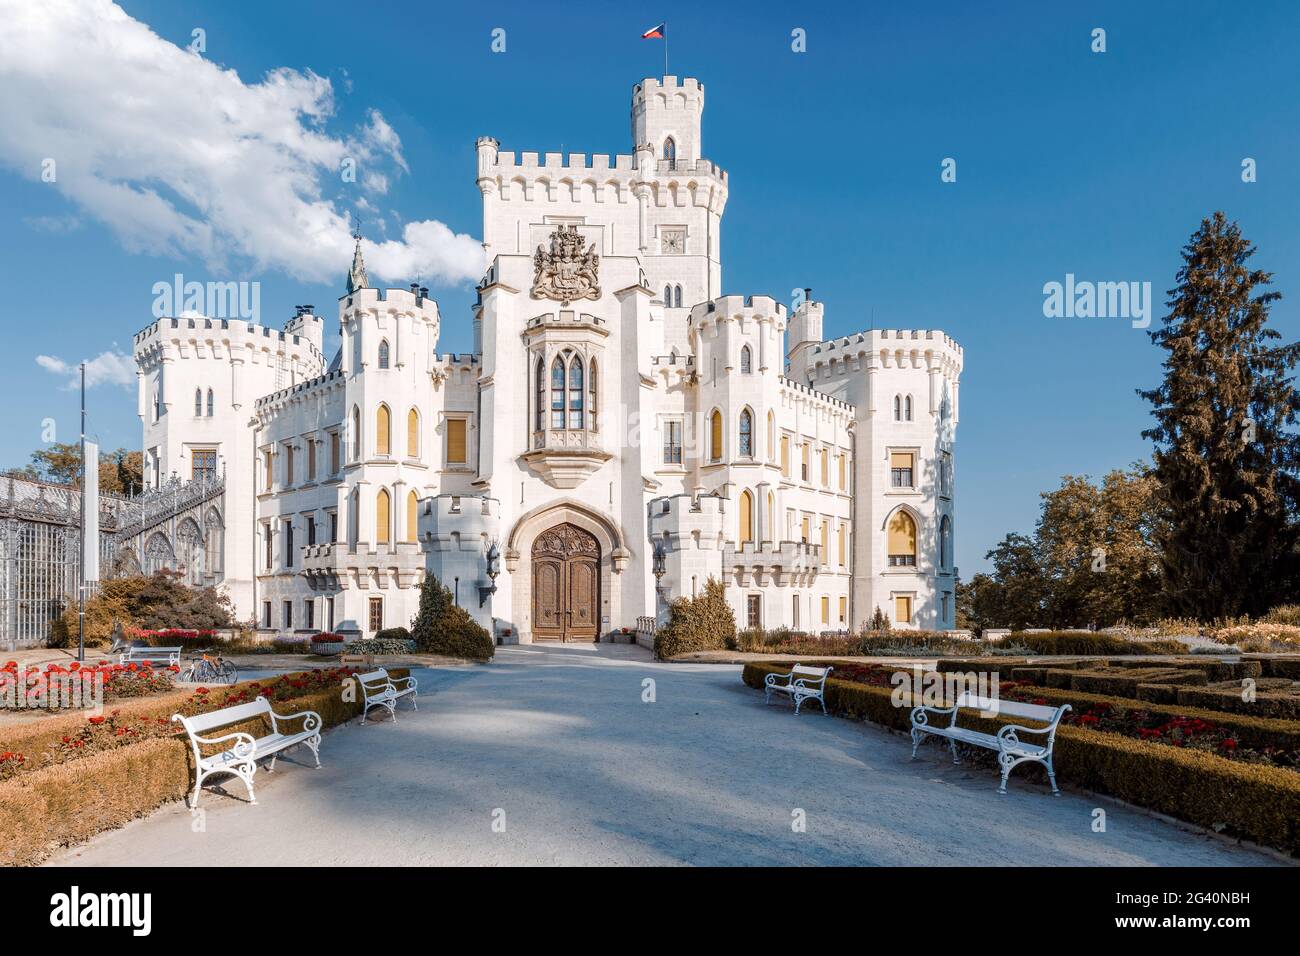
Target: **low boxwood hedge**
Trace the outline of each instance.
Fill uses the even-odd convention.
[[[183,730],[178,726],[171,736],[150,738],[26,772],[0,782],[0,866],[35,865],[60,847],[76,845],[104,830],[116,828],[169,802],[186,797],[194,782],[193,754]],[[272,704],[277,713],[287,715],[310,709],[320,714],[325,729],[361,715],[361,694],[345,695],[335,687]],[[34,756],[87,725],[85,713],[44,718],[5,736],[5,748]],[[184,691],[124,704],[120,709],[122,717],[168,719],[190,694]],[[243,728],[259,735],[268,731],[251,722],[222,730],[222,734]],[[254,682],[243,682],[225,690],[238,692]],[[390,668],[393,676],[407,676],[407,668]]]
[[[1066,725],[1058,728],[1054,761],[1058,778],[1198,825],[1222,831],[1291,853],[1300,853],[1300,772],[1234,761],[1213,754],[1128,738],[1122,735]],[[910,730],[909,707],[894,707],[891,689],[838,680],[831,676],[825,690],[826,706],[835,714],[866,720],[900,731]],[[790,663],[763,662],[746,664],[742,676],[746,684],[760,690],[768,673],[788,673]],[[991,732],[1004,721],[986,720],[974,712],[961,714],[962,725]],[[1069,702],[1072,697],[1082,703],[1081,692],[1072,691],[1052,703]],[[1289,723],[1290,733],[1300,735],[1300,727]],[[1207,718],[1228,725],[1216,713]],[[1063,694],[1043,689],[1043,696]],[[1132,705],[1131,701],[1119,700],[1117,706]],[[1192,716],[1185,708],[1176,713]]]
[[[1258,691],[1250,701],[1244,700],[1241,687],[1232,690],[1197,687],[1178,687],[1177,700],[1179,704],[1233,713],[1258,715],[1286,720],[1300,720],[1300,694]]]
[[[1035,654],[1044,655],[1125,655],[1188,654],[1188,646],[1181,642],[1167,639],[1147,641],[1133,641],[1114,635],[1097,632],[1081,632],[1059,631],[1038,633],[1024,632],[1014,632],[993,642],[997,645],[1015,648],[1024,648]]]

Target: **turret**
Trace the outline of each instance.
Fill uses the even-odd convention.
[[[661,79],[647,78],[633,88],[632,119],[633,145],[649,144],[657,161],[692,162],[701,158],[701,118],[704,105],[704,87],[697,79],[666,76]]]
[[[790,321],[788,341],[789,355],[792,367],[799,364],[798,360],[806,349],[823,342],[824,309],[823,304],[812,299],[811,289],[805,288],[802,301]]]
[[[285,327],[286,334],[296,336],[311,343],[318,352],[323,352],[323,319],[314,313],[314,307],[310,305],[298,305],[296,309],[295,316],[286,322]]]

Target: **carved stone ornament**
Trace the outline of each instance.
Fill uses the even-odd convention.
[[[598,542],[591,534],[571,524],[566,523],[549,529],[537,538],[533,546],[534,555],[549,554],[565,558],[576,555],[599,556],[600,551]]]
[[[594,243],[584,249],[584,241],[575,225],[561,225],[551,234],[549,252],[544,245],[539,245],[534,256],[535,274],[531,295],[535,298],[548,298],[567,304],[573,301],[599,298],[598,272],[599,258]]]

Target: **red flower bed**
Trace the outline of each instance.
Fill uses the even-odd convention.
[[[332,633],[322,633],[311,636],[311,644],[323,644],[344,643],[344,638],[340,635]]]
[[[106,700],[145,696],[171,690],[178,667],[153,668],[147,663],[118,664],[101,663],[86,666],[74,661],[66,666],[50,663],[43,670],[33,664],[21,670],[16,661],[10,660],[0,670],[0,709],[55,709],[71,706],[65,695],[75,694],[88,704],[97,692]]]

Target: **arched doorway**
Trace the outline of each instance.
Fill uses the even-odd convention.
[[[533,636],[535,640],[574,641],[594,641],[598,638],[600,617],[600,545],[592,534],[572,524],[564,523],[545,531],[535,539],[532,549],[533,597]]]

